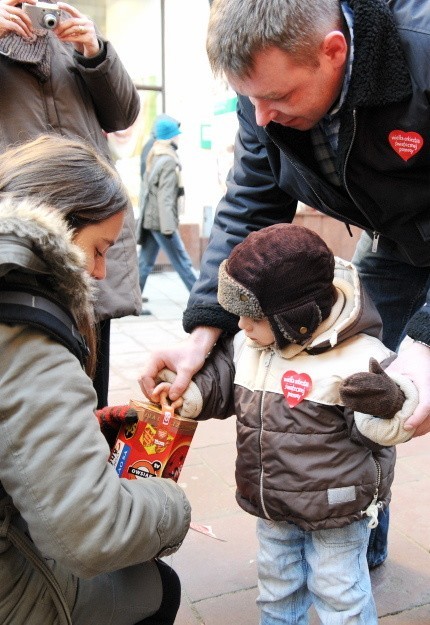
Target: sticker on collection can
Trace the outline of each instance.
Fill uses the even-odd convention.
[[[120,477],[127,463],[127,459],[129,455],[131,450],[130,446],[126,444],[121,440],[117,439],[114,447],[112,448],[110,458],[109,456],[109,461],[115,468]]]

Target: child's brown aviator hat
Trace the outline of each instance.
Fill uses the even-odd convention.
[[[335,300],[335,293],[333,285],[334,269],[334,256],[323,240],[314,232],[306,228],[292,224],[277,224],[249,234],[246,239],[235,247],[227,260],[223,261],[219,270],[218,300],[222,307],[234,315],[250,317],[255,320],[267,317],[273,330],[277,347],[281,349],[290,343],[304,344],[309,340],[321,321],[328,316]]]

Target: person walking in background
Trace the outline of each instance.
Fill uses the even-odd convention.
[[[152,127],[149,139],[147,140],[142,149],[140,157],[140,177],[142,182],[146,169],[146,161],[149,153],[156,139],[155,132],[156,125],[157,121],[164,119],[170,120],[172,122],[177,124],[178,128],[180,128],[180,122],[174,118],[171,117],[165,114],[161,114],[157,116]],[[148,302],[148,298],[142,295],[142,302],[144,303]]]
[[[259,596],[257,602],[261,610],[260,625],[308,623],[307,612],[313,602],[322,625],[376,625],[378,621],[366,558],[369,530],[377,524],[378,510],[387,507],[394,473],[396,435],[390,437],[386,447],[374,443],[372,423],[355,422],[355,413],[341,400],[341,385],[356,405],[360,403],[360,387],[369,376],[391,380],[385,373],[367,373],[370,360],[386,365],[396,356],[378,338],[381,327],[380,317],[363,287],[353,263],[337,258],[315,231],[292,224],[277,224],[252,233],[232,251],[219,269],[218,300],[222,307],[239,318],[240,333],[220,341],[184,393],[180,415],[199,419],[237,417],[236,499],[243,510],[257,517],[258,554],[257,563]],[[374,397],[375,411],[393,400],[389,410],[393,419],[404,402],[392,380],[396,393]],[[164,369],[151,399],[157,401],[176,375]],[[417,392],[410,379],[396,378],[406,393],[416,400]],[[370,386],[361,398],[369,405]],[[376,420],[389,423],[389,418]]]
[[[170,479],[121,480],[108,460],[110,451],[103,425],[95,418],[96,394],[90,379],[95,363],[94,282],[106,278],[107,260],[122,229],[130,200],[118,173],[91,145],[52,134],[18,145],[0,155],[0,491],[0,622],[18,625],[173,625],[180,602],[180,582],[174,570],[158,558],[178,550],[190,525],[190,505],[182,489]],[[79,345],[91,347],[75,353],[62,338],[62,324]],[[35,313],[50,314],[55,310],[57,323],[51,332]],[[19,302],[31,315],[6,318],[7,311]]]
[[[156,135],[155,133],[156,127],[156,123],[160,120],[167,120],[178,125],[176,127],[180,128],[181,123],[174,118],[168,115],[164,114],[159,114],[156,118],[153,125],[149,139],[147,140],[142,149],[140,157],[140,175],[142,180],[145,174],[146,166],[146,161],[149,153],[156,139]]]
[[[138,221],[137,232],[137,241],[141,246],[139,257],[139,279],[142,296],[147,278],[154,266],[160,248],[164,251],[188,290],[191,291],[197,276],[179,233],[179,210],[178,203],[184,194],[184,190],[181,182],[181,165],[177,154],[178,138],[181,133],[178,122],[172,118],[164,117],[155,121],[155,141],[148,154],[145,173],[141,182],[140,207],[141,214]],[[152,314],[144,309],[141,314]]]
[[[71,5],[59,1],[58,6],[61,10],[57,25],[52,29],[34,27],[20,0],[0,0],[0,73],[1,77],[0,136],[0,151],[47,132],[59,134],[73,139],[80,137],[91,143],[108,162],[112,163],[109,147],[104,133],[125,129],[133,124],[139,112],[140,102],[137,91],[111,43],[100,36],[91,20]],[[98,396],[98,407],[106,407],[108,400],[110,341],[110,319],[140,313],[141,304],[136,257],[135,222],[132,206],[130,201],[123,227],[117,242],[109,254],[107,278],[97,285],[96,320],[100,336],[94,385]],[[45,181],[49,181],[50,171],[46,170]],[[28,0],[27,4],[35,5],[37,0]]]

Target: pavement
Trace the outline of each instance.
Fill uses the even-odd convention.
[[[192,505],[192,520],[196,528],[190,530],[180,550],[166,560],[181,577],[183,597],[175,625],[258,625],[259,617],[255,602],[257,594],[255,518],[243,512],[236,503],[234,473],[235,455],[235,422],[232,418],[225,421],[212,420],[199,424],[179,480]],[[390,514],[389,556],[386,562],[372,572],[372,583],[380,625],[430,625],[430,434],[399,446]],[[109,401],[111,405],[127,403],[131,399],[143,399],[137,379],[150,352],[158,347],[172,345],[186,336],[181,323],[182,313],[188,298],[188,292],[175,272],[150,274],[144,291],[150,302],[144,305],[153,313],[147,316],[123,318],[113,321],[111,333],[111,375]],[[308,625],[318,625],[320,621],[312,608]]]

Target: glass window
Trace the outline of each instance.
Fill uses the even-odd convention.
[[[156,116],[164,111],[164,0],[70,0],[74,6],[93,20],[103,36],[107,38],[114,46],[138,90],[141,101],[141,107],[139,115],[132,127],[109,135],[108,140],[113,158],[130,194],[133,205],[137,206],[140,183],[140,156],[143,146],[150,137],[153,124]]]
[[[75,7],[84,14],[91,18],[95,23],[104,37],[106,34],[106,0],[72,0],[68,3]]]

